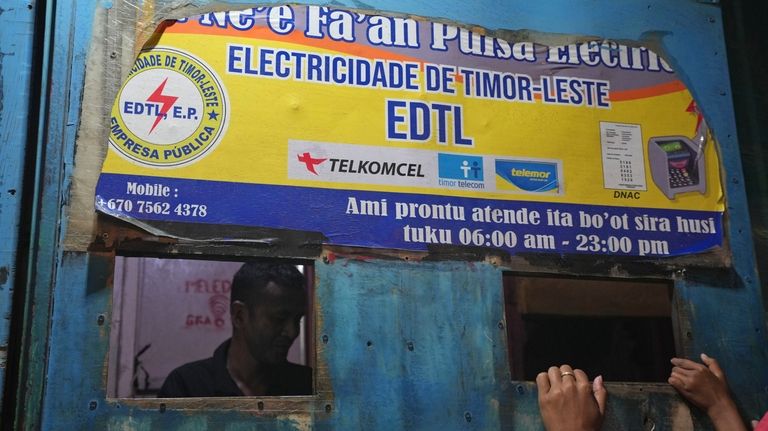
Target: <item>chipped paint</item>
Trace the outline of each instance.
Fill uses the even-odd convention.
[[[133,416],[123,417],[113,416],[108,419],[106,426],[106,431],[150,431],[152,428],[152,421],[150,417],[146,416]]]

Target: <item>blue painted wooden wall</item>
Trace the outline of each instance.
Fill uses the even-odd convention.
[[[414,262],[396,259],[316,259],[317,291],[318,396],[286,404],[271,400],[246,400],[234,402],[162,403],[154,400],[139,402],[107,400],[105,396],[109,327],[99,319],[109,322],[111,294],[111,256],[77,250],[64,251],[61,246],[67,228],[66,203],[74,156],[86,57],[96,8],[108,7],[112,2],[81,0],[57,3],[48,13],[50,36],[46,54],[51,66],[44,107],[45,151],[38,154],[39,206],[31,248],[35,257],[27,287],[21,377],[17,423],[22,429],[151,429],[155,430],[334,429],[390,430],[395,429],[540,429],[534,391],[530,384],[509,382],[502,317],[501,268],[487,262]],[[676,274],[675,294],[686,329],[682,343],[688,355],[704,351],[722,360],[738,402],[747,416],[756,416],[768,408],[768,352],[734,123],[720,10],[716,4],[693,1],[643,0],[597,0],[532,2],[523,0],[415,2],[342,0],[333,5],[411,14],[498,29],[526,29],[542,32],[657,42],[696,97],[721,145],[729,221],[727,234],[733,254],[733,272],[717,277],[687,271]],[[691,420],[669,387],[632,387],[610,386],[611,396],[607,429],[673,429]],[[19,224],[3,207],[2,219]],[[698,415],[692,419],[697,428],[707,429]],[[14,177],[4,170],[3,182]]]
[[[0,227],[0,279],[0,387],[4,385],[9,339],[11,308],[13,298],[14,286],[17,280],[17,252],[22,225],[21,214],[22,196],[24,196],[23,171],[25,159],[25,150],[28,137],[27,120],[30,113],[31,78],[33,54],[32,54],[34,10],[27,7],[28,3],[19,1],[11,1],[0,6]],[[0,393],[0,405],[2,405],[2,393]]]

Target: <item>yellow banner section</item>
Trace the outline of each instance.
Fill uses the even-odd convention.
[[[256,27],[250,32],[218,31],[193,20],[168,27],[140,57],[114,105],[109,151],[103,170],[108,173],[245,183],[473,197],[490,199],[716,211],[724,210],[717,147],[697,114],[691,94],[676,81],[631,91],[613,90],[611,77],[601,73],[593,79],[570,76],[568,70],[544,64],[540,75],[487,71],[485,63],[448,66],[420,52],[408,56],[365,45],[341,51],[338,45],[295,34],[283,38]],[[374,76],[381,69],[378,85],[337,84],[317,74],[350,74],[356,71]],[[419,162],[410,166],[404,163],[410,158]]]

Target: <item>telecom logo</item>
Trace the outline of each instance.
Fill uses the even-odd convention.
[[[484,178],[483,157],[457,154],[438,153],[438,184],[445,187],[462,188],[481,189],[485,188]]]
[[[382,147],[362,145],[289,140],[287,155],[287,170],[288,178],[294,180],[319,182],[333,182],[338,183],[414,187],[433,187],[436,174],[436,160],[434,152],[422,150],[416,151],[409,149]]]
[[[316,168],[317,165],[321,164],[327,160],[327,158],[313,158],[310,152],[304,152],[301,154],[297,154],[298,161],[304,164],[308,172],[309,172],[315,175],[318,175]]]
[[[561,183],[559,177],[560,166],[558,162],[552,161],[516,160],[506,160],[499,159],[495,160],[495,173],[504,181],[497,181],[497,187],[501,189],[510,189],[533,193],[546,193],[555,194],[561,192]]]
[[[225,89],[218,77],[207,64],[187,53],[176,49],[155,47],[140,54],[119,93],[112,110],[109,141],[112,148],[128,159],[138,164],[156,167],[177,167],[189,164],[210,153],[223,138],[228,124],[229,106]]]

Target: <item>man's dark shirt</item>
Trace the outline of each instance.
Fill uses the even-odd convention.
[[[163,384],[158,394],[159,398],[200,397],[227,397],[244,395],[230,375],[227,369],[227,358],[230,339],[218,346],[211,358],[188,363],[177,368],[170,373]],[[266,396],[312,395],[312,368],[305,366],[286,362],[282,364],[270,365],[270,373]]]

